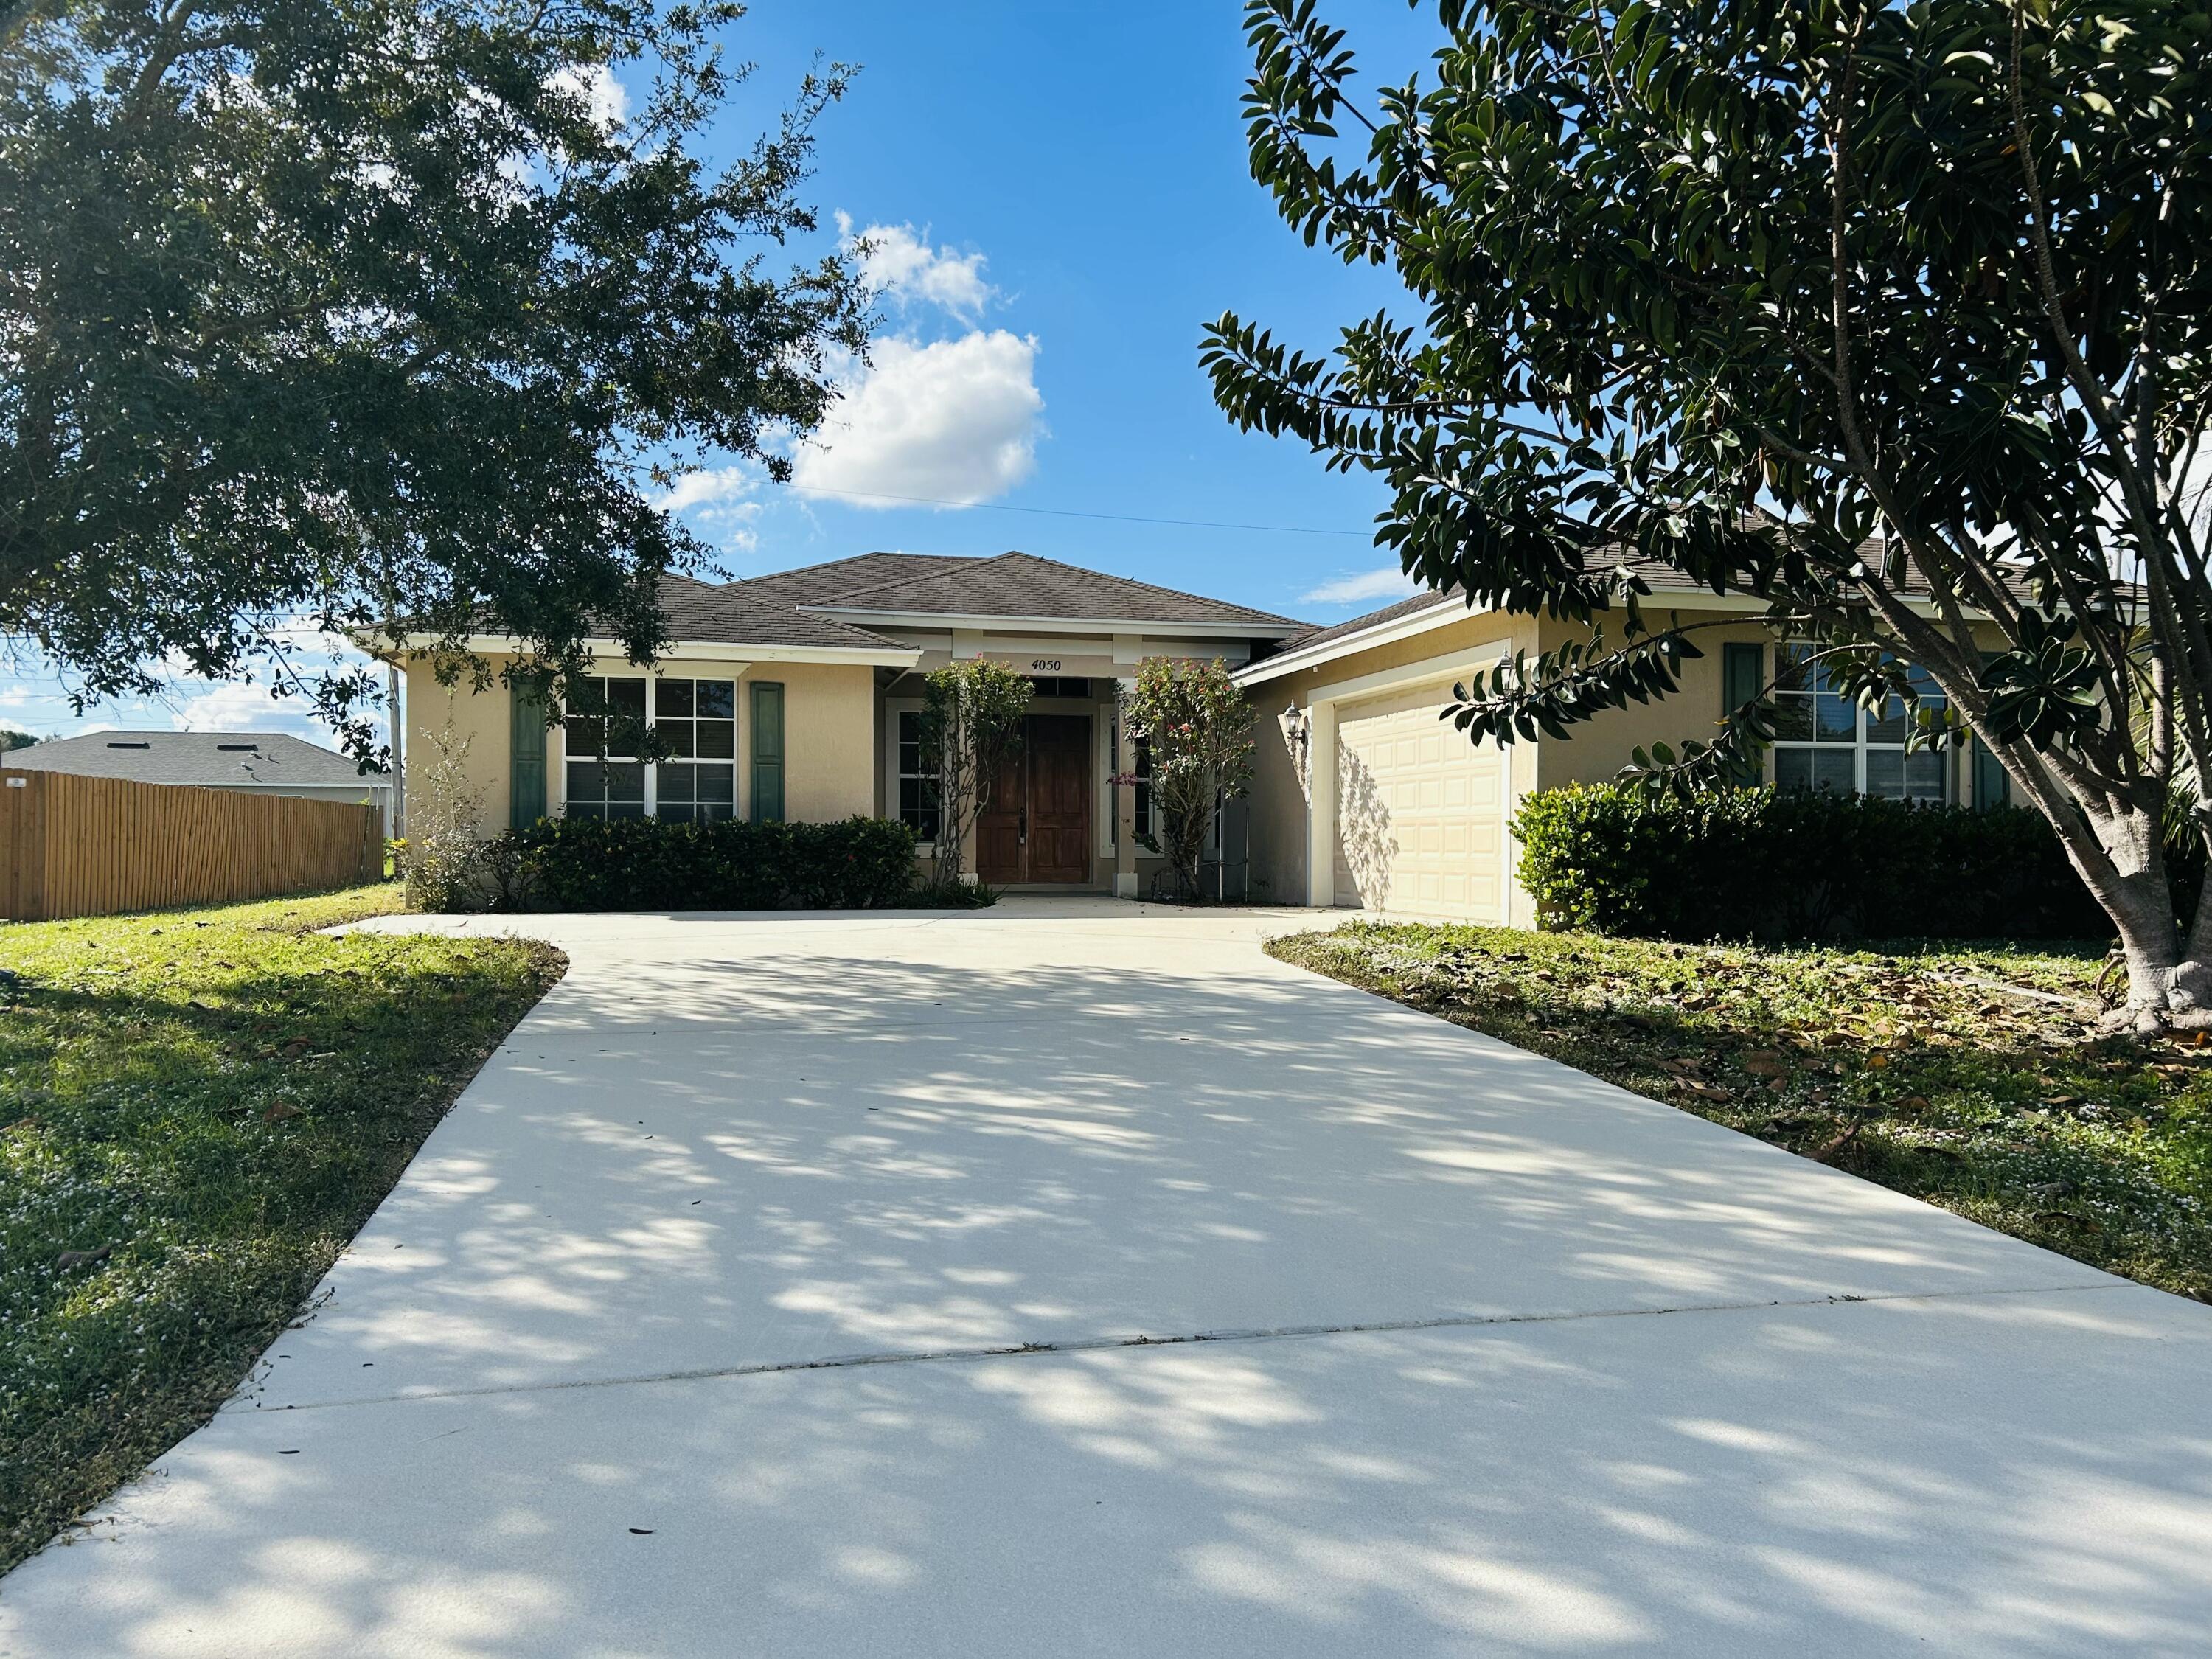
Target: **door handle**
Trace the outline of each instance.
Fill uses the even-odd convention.
[[[1025,844],[1027,837],[1027,814],[1025,806],[1018,810],[1018,841]]]

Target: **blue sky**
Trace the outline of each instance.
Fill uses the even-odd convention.
[[[1248,175],[1238,103],[1249,64],[1234,0],[1085,7],[1025,0],[761,0],[729,35],[731,54],[760,66],[707,148],[747,146],[817,53],[860,65],[850,95],[823,121],[811,194],[830,234],[869,234],[885,326],[830,430],[798,459],[804,490],[780,490],[738,469],[716,469],[689,485],[677,506],[737,576],[881,549],[969,555],[1022,550],[1322,621],[1358,614],[1406,591],[1370,534],[1382,494],[1370,480],[1328,476],[1300,446],[1234,432],[1212,405],[1195,353],[1200,325],[1228,307],[1310,345],[1397,295],[1387,273],[1350,270],[1298,242]],[[270,703],[264,688],[179,684],[167,700],[72,716],[53,675],[27,665],[0,679],[0,722],[44,734],[110,725],[280,729],[318,735],[295,704]],[[1424,18],[1374,0],[1335,0],[1373,83],[1405,78],[1425,54]],[[1176,527],[1065,514],[1187,520],[1348,534]],[[945,508],[856,498],[917,495],[969,504]]]

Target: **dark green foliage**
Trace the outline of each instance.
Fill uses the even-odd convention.
[[[915,883],[916,841],[910,827],[899,821],[856,817],[831,824],[725,820],[700,824],[655,819],[545,819],[501,839],[519,854],[510,902],[534,910],[760,910],[794,905],[808,908],[882,908],[906,901]]]
[[[2112,928],[2039,814],[2016,808],[1983,811],[1765,788],[1702,794],[1684,800],[1615,785],[1546,791],[1524,801],[1511,826],[1522,847],[1517,872],[1547,927],[1679,939],[1867,937],[2089,939],[2108,937]],[[2178,899],[2193,904],[2203,863],[2184,850],[2174,862]]]
[[[29,734],[10,728],[0,727],[0,754],[34,745],[39,739]]]
[[[402,617],[417,636],[454,646],[485,632],[519,637],[524,677],[558,696],[590,669],[581,641],[612,637],[638,662],[665,641],[658,578],[703,560],[707,550],[657,504],[677,471],[733,455],[787,477],[789,435],[817,426],[834,394],[827,356],[865,346],[868,307],[844,260],[777,265],[777,246],[816,228],[802,198],[814,119],[845,85],[842,69],[805,80],[772,132],[754,145],[718,124],[749,73],[723,46],[741,6],[637,0],[25,0],[0,8],[0,623],[64,665],[81,701],[145,691],[171,659],[210,678],[261,670],[280,683],[288,617],[362,625]],[[374,750],[372,676],[332,675],[313,690],[354,749]],[[635,101],[616,119],[611,70]]]
[[[2212,0],[1712,0],[1692,5],[1431,0],[1439,50],[1370,83],[1316,0],[1245,0],[1253,70],[1244,105],[1251,169],[1287,224],[1346,263],[1384,267],[1404,286],[1406,310],[1358,318],[1305,349],[1231,313],[1207,327],[1200,352],[1219,407],[1240,427],[1303,441],[1333,470],[1367,471],[1392,491],[1376,537],[1422,584],[1510,611],[1607,625],[1607,648],[1553,650],[1469,684],[1455,711],[1469,736],[1504,740],[1562,731],[1630,701],[1666,696],[1690,635],[1732,622],[1653,613],[1709,595],[1752,600],[1778,633],[1814,643],[1844,694],[1873,706],[1921,671],[1943,695],[1917,710],[1916,743],[1956,744],[1971,727],[2069,850],[2145,975],[2135,1000],[2160,1005],[2175,952],[2154,825],[2175,779],[2212,776],[2212,599],[2197,477],[2212,398]],[[1706,740],[1638,751],[1628,773],[1654,789],[1693,790],[1753,776],[1774,730],[1762,686]],[[2194,950],[2212,957],[2212,916]]]

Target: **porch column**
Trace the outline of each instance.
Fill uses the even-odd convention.
[[[1136,864],[1135,793],[1133,784],[1113,785],[1115,866],[1113,888],[1115,897],[1133,899],[1139,896]],[[1120,678],[1115,682],[1116,688],[1113,717],[1115,724],[1114,762],[1117,775],[1131,773],[1135,766],[1134,745],[1125,723],[1124,710],[1135,683],[1132,678]]]

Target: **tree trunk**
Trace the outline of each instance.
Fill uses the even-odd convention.
[[[2107,1029],[2149,1036],[2165,1030],[2212,1028],[2212,957],[2204,946],[2212,940],[2212,922],[2201,902],[2186,946],[2177,922],[2165,865],[2162,817],[2138,808],[2122,807],[2095,825],[2094,844],[2102,859],[2085,858],[2086,850],[2061,828],[2069,857],[2117,929],[2127,974],[2127,997],[2102,1022]],[[2075,831],[2087,838],[2088,825]]]

